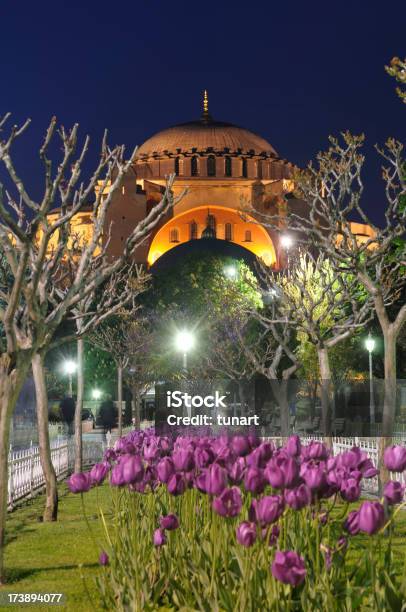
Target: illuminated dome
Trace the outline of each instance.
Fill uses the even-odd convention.
[[[258,135],[246,129],[225,122],[213,120],[208,111],[206,93],[204,110],[201,119],[173,126],[156,133],[141,145],[137,152],[137,157],[149,157],[155,155],[165,155],[169,154],[203,152],[248,154],[264,156],[277,157],[276,152],[269,142]]]
[[[210,120],[194,121],[174,126],[161,131],[149,138],[137,151],[137,156],[171,153],[190,153],[210,150],[217,153],[231,152],[237,152],[246,154],[251,153],[258,155],[276,156],[275,150],[265,139],[246,129],[228,123]]]

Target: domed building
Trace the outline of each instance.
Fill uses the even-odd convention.
[[[116,195],[109,209],[107,222],[112,228],[108,254],[114,256],[121,252],[123,243],[136,223],[147,215],[152,206],[160,199],[166,182],[165,176],[175,173],[174,191],[176,196],[186,190],[186,194],[161,222],[144,245],[137,250],[136,257],[138,262],[147,262],[150,267],[166,252],[185,242],[202,238],[212,238],[238,244],[264,260],[268,264],[278,267],[280,258],[278,234],[268,231],[260,222],[244,212],[249,207],[259,212],[280,213],[285,205],[283,195],[293,190],[291,178],[292,165],[280,157],[268,141],[249,130],[226,122],[214,120],[209,113],[206,91],[201,119],[167,128],[153,135],[138,148],[132,171],[126,177],[120,193]]]
[[[236,244],[246,249],[277,269],[286,264],[286,253],[280,243],[282,233],[263,227],[261,213],[283,217],[287,206],[299,211],[303,203],[293,197],[292,164],[280,157],[268,141],[248,129],[213,119],[209,113],[207,93],[205,91],[201,118],[197,120],[173,126],[154,134],[138,148],[132,169],[126,176],[120,192],[115,195],[107,215],[107,226],[112,228],[107,252],[113,257],[121,254],[123,244],[137,222],[144,219],[155,203],[159,201],[166,183],[165,176],[175,173],[174,191],[176,196],[187,190],[186,194],[167,214],[135,254],[136,261],[151,266],[163,255],[183,243],[204,238],[210,238]],[[77,221],[84,233],[91,231],[85,210]]]

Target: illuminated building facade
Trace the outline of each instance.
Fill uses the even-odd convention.
[[[303,204],[293,197],[292,164],[280,158],[271,144],[261,137],[246,129],[227,123],[214,120],[209,113],[207,95],[205,91],[202,116],[199,120],[177,125],[156,133],[138,148],[132,171],[126,177],[120,193],[116,194],[108,212],[107,225],[112,227],[108,253],[113,257],[121,253],[123,244],[137,222],[144,218],[155,202],[160,200],[167,175],[175,173],[174,193],[178,195],[186,189],[187,193],[160,223],[146,242],[136,252],[136,261],[153,265],[162,255],[180,244],[205,237],[215,238],[240,245],[277,269],[286,263],[286,253],[280,241],[282,235],[261,225],[261,213],[283,217],[287,206],[299,212]],[[250,215],[243,213],[248,207],[253,211]],[[86,224],[84,212],[81,221]]]

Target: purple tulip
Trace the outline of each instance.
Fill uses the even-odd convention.
[[[285,584],[289,584],[294,587],[296,587],[304,581],[306,574],[305,564],[303,558],[294,551],[277,551],[271,567],[272,574],[276,579]]]
[[[237,540],[242,546],[249,547],[253,545],[256,539],[256,527],[254,523],[244,521],[237,526],[236,533]]]
[[[286,502],[289,506],[295,510],[299,510],[306,506],[310,504],[311,500],[311,492],[308,486],[304,484],[300,484],[296,489],[285,490],[284,496]]]
[[[328,458],[329,453],[326,447],[322,442],[313,441],[307,446],[308,457],[311,459],[320,459],[324,460]]]
[[[103,566],[107,566],[109,563],[109,557],[105,551],[102,551],[99,556],[99,564]]]
[[[166,544],[167,539],[165,534],[163,530],[158,528],[154,532],[153,539],[153,543],[155,547],[159,547],[165,544]]]
[[[239,457],[243,457],[249,453],[251,449],[249,442],[246,436],[233,436],[231,443],[231,448],[235,455]]]
[[[109,471],[109,465],[106,463],[96,463],[90,471],[90,479],[92,484],[96,485],[100,485],[104,480],[106,476]]]
[[[220,515],[226,517],[233,517],[237,516],[240,512],[242,507],[242,501],[241,492],[238,487],[233,486],[233,487],[224,489],[220,495],[214,499],[212,505],[214,510]]]
[[[337,541],[337,550],[344,552],[345,552],[348,546],[348,540],[345,536],[341,536]]]
[[[178,473],[174,473],[170,478],[167,484],[167,489],[169,493],[175,496],[183,494],[186,488],[186,482],[183,476]]]
[[[214,459],[214,455],[211,449],[207,448],[197,448],[194,452],[194,457],[195,463],[198,468],[205,468],[212,463]]]
[[[125,484],[131,484],[139,482],[143,479],[144,473],[144,468],[141,460],[139,456],[135,455],[129,455],[125,454],[119,464],[122,466],[122,476]]]
[[[159,480],[163,483],[167,483],[171,477],[175,472],[175,468],[172,459],[168,457],[163,457],[157,465],[157,475]]]
[[[143,455],[146,461],[151,461],[155,460],[158,456],[159,454],[159,450],[158,445],[156,441],[152,441],[152,442],[144,446],[143,451]]]
[[[384,490],[384,497],[389,505],[394,505],[402,502],[404,497],[405,487],[401,482],[395,481],[390,481],[385,484]]]
[[[360,530],[370,535],[375,533],[384,525],[385,515],[383,505],[377,502],[364,501],[359,510],[359,526]]]
[[[355,535],[359,533],[360,529],[359,524],[359,512],[355,510],[349,513],[345,521],[343,526],[346,531],[351,535]]]
[[[386,467],[389,471],[398,472],[403,472],[406,468],[406,447],[398,445],[394,445],[386,448],[384,454],[384,463]]]
[[[269,542],[268,543],[271,547],[276,545],[280,532],[280,530],[278,526],[273,524],[269,538]]]
[[[300,455],[301,451],[301,444],[300,437],[297,435],[293,435],[289,437],[287,442],[285,446],[285,449],[288,455],[292,457],[297,457]]]
[[[218,495],[225,489],[227,482],[227,473],[225,469],[217,464],[213,464],[205,471],[205,490],[207,494],[212,495]]]
[[[244,457],[239,457],[228,469],[228,474],[229,478],[232,482],[236,484],[240,484],[243,478],[246,466]]]
[[[322,465],[315,466],[309,467],[304,471],[303,478],[308,487],[313,491],[316,491],[323,488],[326,483],[326,475],[324,469]]]
[[[264,471],[264,474],[267,479],[269,483],[273,488],[278,489],[284,488],[285,484],[285,478],[284,473],[282,468],[275,459],[270,461],[269,461]]]
[[[163,530],[174,530],[178,528],[179,526],[179,522],[178,517],[174,514],[169,514],[160,518],[160,528]]]
[[[263,470],[255,467],[251,467],[247,469],[245,474],[244,483],[245,489],[250,492],[258,494],[262,492],[265,488],[266,482],[263,472]]]
[[[353,478],[349,478],[342,481],[341,487],[340,491],[342,498],[348,502],[353,502],[359,499],[361,492],[361,488],[360,484],[358,480]]]
[[[253,507],[255,511],[255,515],[256,519],[262,527],[264,527],[277,521],[282,514],[284,509],[283,497],[277,496],[265,496],[258,500],[253,500]]]
[[[67,480],[67,484],[71,492],[75,494],[78,493],[88,492],[91,486],[90,473],[82,473],[78,472],[80,473],[75,473],[71,475],[69,479]]]
[[[109,448],[105,451],[104,456],[104,460],[109,462],[111,461],[115,461],[117,457],[117,456],[116,452],[111,448]]]
[[[110,481],[111,485],[114,486],[124,486],[126,483],[124,479],[123,472],[123,467],[121,463],[117,463],[113,468],[111,472]]]
[[[193,469],[195,464],[194,459],[193,451],[188,448],[182,448],[177,450],[172,453],[172,458],[174,466],[177,471],[189,471]]]

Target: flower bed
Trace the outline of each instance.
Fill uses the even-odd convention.
[[[377,501],[361,501],[355,510],[349,506],[360,499],[362,480],[376,476],[376,469],[366,454],[356,447],[333,457],[323,443],[314,441],[304,447],[295,435],[280,448],[251,436],[219,437],[158,437],[150,430],[130,433],[116,443],[115,449],[106,451],[104,461],[86,474],[73,474],[67,483],[73,493],[83,493],[109,479],[112,491],[112,513],[108,517],[99,511],[105,532],[105,541],[100,552],[100,564],[105,567],[98,584],[106,609],[133,610],[175,609],[212,610],[400,610],[405,599],[405,575],[397,575],[393,561],[392,534],[404,493],[403,485],[393,480],[386,485],[384,499]],[[395,446],[386,450],[385,461],[388,469],[401,473],[406,467],[406,449]],[[354,536],[364,533],[369,540],[361,560],[356,562],[352,553]]]

